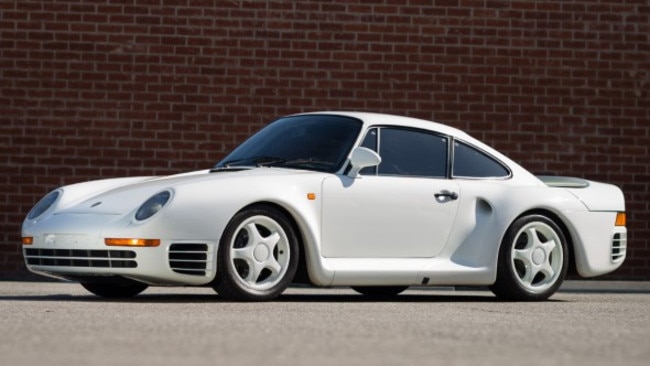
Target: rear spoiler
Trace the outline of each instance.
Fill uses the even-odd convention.
[[[589,185],[589,181],[580,178],[561,176],[547,176],[544,175],[536,177],[539,179],[549,187],[574,188],[587,188]]]

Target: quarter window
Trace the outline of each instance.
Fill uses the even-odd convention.
[[[479,150],[464,143],[459,141],[454,141],[454,148],[453,176],[458,177],[489,178],[497,178],[508,177],[510,173],[503,165],[491,157]]]

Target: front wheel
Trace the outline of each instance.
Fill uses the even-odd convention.
[[[249,301],[260,301],[273,299],[280,295],[292,281],[298,266],[299,248],[297,236],[289,220],[281,211],[271,206],[261,205],[244,210],[235,215],[227,226],[219,244],[217,263],[217,274],[212,287],[223,297],[230,300]]]
[[[566,275],[569,260],[568,255],[567,243],[562,231],[555,222],[545,216],[539,215],[531,215],[521,217],[514,221],[507,231],[505,235],[499,251],[496,283],[489,288],[501,299],[516,301],[538,301],[545,300],[558,290]]]

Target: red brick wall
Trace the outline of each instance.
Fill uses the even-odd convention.
[[[254,130],[278,115],[305,111],[338,109],[386,112],[438,120],[466,130],[508,154],[532,171],[585,177],[618,184],[624,189],[628,203],[629,256],[624,266],[609,278],[650,279],[650,89],[650,6],[646,0],[560,1],[387,0],[381,1],[70,0],[58,1],[4,0],[0,8],[0,277],[20,274],[23,268],[19,245],[21,220],[40,196],[59,185],[103,177],[171,173],[208,167]]]

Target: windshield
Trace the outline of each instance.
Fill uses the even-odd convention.
[[[214,167],[218,169],[240,166],[277,166],[300,169],[316,170],[326,172],[335,172],[340,169],[358,136],[362,125],[361,121],[353,118],[333,115],[303,115],[282,118],[273,122],[248,139]]]

